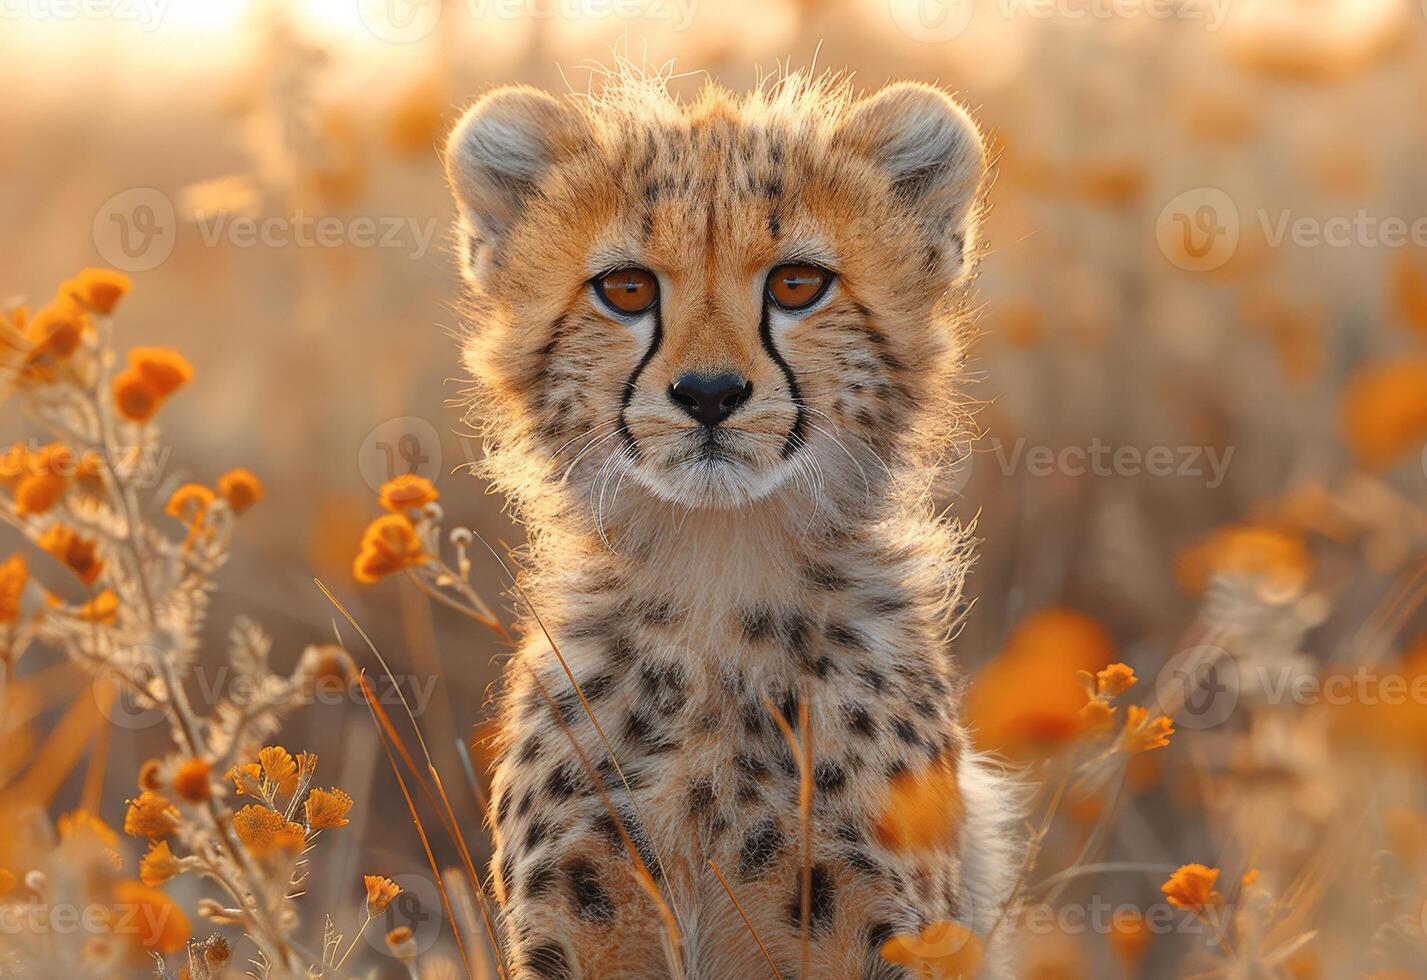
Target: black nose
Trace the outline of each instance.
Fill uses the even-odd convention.
[[[727,373],[710,376],[688,373],[677,378],[669,389],[670,398],[693,418],[706,425],[713,426],[724,420],[740,405],[745,402],[751,393],[751,384],[739,375]]]

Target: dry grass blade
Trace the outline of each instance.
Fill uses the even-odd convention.
[[[464,870],[470,879],[472,892],[477,898],[491,947],[497,958],[497,968],[502,977],[507,975],[505,959],[494,925],[493,919],[480,877],[476,871],[465,839],[411,709],[384,659],[370,638],[335,596],[318,580],[314,580],[321,591],[360,635],[378,661],[392,686],[400,698],[415,731],[426,762],[426,769],[434,782],[441,800],[440,805],[408,749],[364,677],[359,678],[371,712],[378,723],[384,746],[390,740],[428,802],[437,813],[445,830],[456,845],[461,856]],[[482,813],[483,819],[488,819],[489,813]]]
[[[374,709],[375,695],[363,674],[357,679],[372,711],[373,722],[377,724],[382,745],[390,766],[397,779],[410,814],[419,836],[439,892],[445,914],[454,936],[462,962],[469,980],[475,980],[449,897],[425,829],[396,759],[392,752],[385,733]]]
[[[565,735],[582,766],[604,803],[635,866],[636,878],[654,903],[661,917],[666,941],[666,958],[674,976],[681,979],[684,975],[681,956],[682,942],[676,918],[658,885],[655,881],[627,829],[602,780],[588,758],[546,687],[534,670],[529,668],[530,676],[543,697],[554,721]]]
[[[800,743],[785,716],[766,695],[763,699],[765,706],[780,729],[799,768],[800,870],[800,977],[805,980],[809,977],[810,952],[811,870],[811,807],[813,791],[813,741],[806,687],[800,691],[798,710],[800,730],[805,734]]]
[[[708,864],[739,914],[753,939],[757,944],[765,959],[775,980],[782,980],[781,974],[777,968],[766,945],[759,934],[740,903],[718,865],[713,859],[709,857]]]

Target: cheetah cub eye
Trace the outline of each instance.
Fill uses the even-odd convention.
[[[614,270],[597,277],[592,281],[596,294],[604,304],[617,314],[628,316],[640,314],[650,309],[658,299],[658,283],[656,277],[649,271],[639,268],[625,268]]]
[[[816,265],[805,263],[789,263],[774,268],[769,275],[766,290],[769,300],[784,311],[794,312],[808,309],[821,299],[833,282],[834,276],[831,272]]]

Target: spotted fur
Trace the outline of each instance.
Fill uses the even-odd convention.
[[[846,81],[793,75],[739,98],[711,83],[689,104],[669,96],[664,79],[620,68],[595,93],[558,99],[528,88],[501,88],[474,104],[447,145],[469,296],[466,362],[474,380],[471,417],[486,433],[485,473],[531,529],[520,582],[533,608],[501,693],[501,756],[494,775],[494,885],[516,976],[749,978],[770,973],[762,952],[711,869],[716,862],[783,977],[798,975],[803,915],[798,761],[773,717],[776,711],[813,742],[811,861],[807,910],[812,977],[900,977],[878,952],[888,937],[952,918],[986,933],[1006,902],[1014,857],[1015,800],[1004,776],[972,751],[955,715],[963,685],[947,647],[970,555],[966,529],[933,513],[929,496],[942,463],[964,450],[967,429],[957,395],[984,156],[976,126],[950,98],[928,85],[900,84],[858,99]],[[752,397],[712,434],[689,421],[667,394],[674,376],[689,371],[733,371],[752,382]],[[836,283],[811,312],[793,317],[770,307],[762,292],[770,267],[798,259],[834,270]],[[615,317],[593,296],[591,278],[629,264],[656,272],[662,296],[650,315]],[[894,830],[907,786],[938,785],[931,835]],[[645,865],[678,923],[676,947],[635,875]]]

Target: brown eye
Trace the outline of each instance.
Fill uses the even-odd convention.
[[[647,310],[657,301],[658,289],[657,278],[647,270],[636,268],[625,268],[606,273],[595,281],[596,290],[605,303],[617,312],[625,314],[638,314]]]
[[[792,311],[803,309],[809,306],[821,297],[832,280],[832,274],[826,270],[812,264],[787,264],[775,268],[769,276],[767,290],[770,299],[781,308]]]

